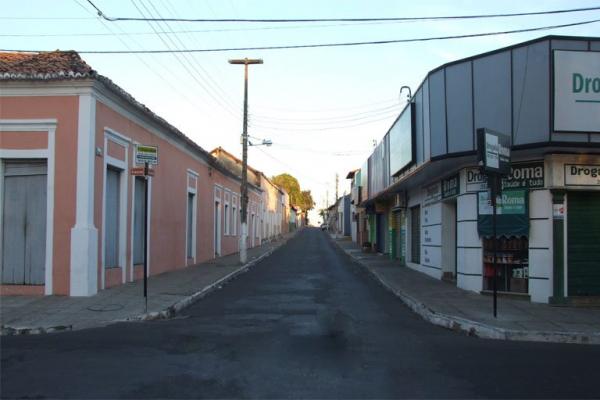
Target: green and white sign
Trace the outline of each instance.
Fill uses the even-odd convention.
[[[584,51],[564,51],[554,50],[554,130],[572,132],[600,132],[600,52]]]
[[[153,165],[158,165],[158,146],[142,145],[137,145],[135,148],[135,164],[142,164],[147,163]]]
[[[518,189],[514,190],[503,190],[502,195],[497,198],[497,234],[500,236],[527,236],[529,232],[528,198],[526,189]],[[478,231],[481,236],[491,236],[493,233],[492,221],[493,213],[489,192],[478,192]]]

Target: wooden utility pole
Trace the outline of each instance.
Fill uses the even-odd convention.
[[[229,60],[229,64],[239,64],[244,65],[244,99],[243,122],[242,144],[243,146],[242,169],[241,196],[241,225],[240,248],[240,263],[245,264],[247,260],[247,250],[248,228],[247,219],[248,197],[248,193],[247,170],[248,166],[247,161],[248,135],[247,129],[248,111],[248,65],[253,64],[263,64],[263,59],[246,59],[235,59]]]
[[[335,201],[337,201],[339,193],[338,194],[339,179],[339,175],[340,174],[336,173],[335,178]]]

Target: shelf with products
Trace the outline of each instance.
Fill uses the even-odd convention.
[[[496,239],[496,259],[497,281],[497,289],[500,291],[522,293],[528,293],[528,287],[529,268],[528,255],[528,239],[525,237],[502,237]],[[484,290],[492,290],[493,286],[494,268],[494,240],[490,238],[485,238],[483,244]]]

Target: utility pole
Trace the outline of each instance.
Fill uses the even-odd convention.
[[[338,190],[339,182],[339,175],[340,174],[336,173],[335,178],[335,200],[336,202],[339,196]]]
[[[241,226],[240,249],[240,263],[245,264],[247,260],[247,250],[248,228],[247,219],[248,197],[247,166],[248,138],[247,126],[248,116],[248,65],[253,64],[263,64],[263,59],[251,59],[245,58],[243,59],[233,59],[229,60],[230,64],[244,65],[244,99],[243,122],[242,144],[243,146],[242,169],[241,196]]]

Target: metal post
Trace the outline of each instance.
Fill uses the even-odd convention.
[[[495,174],[489,174],[488,179],[491,184],[491,199],[493,212],[492,219],[493,247],[493,271],[494,275],[493,282],[493,315],[495,319],[497,316],[497,281],[498,277],[497,268],[497,228],[496,224],[497,220],[497,203],[496,198],[499,192],[499,176]]]
[[[248,230],[247,217],[248,197],[247,164],[248,134],[247,130],[248,104],[248,64],[262,64],[264,61],[257,59],[258,60],[245,58],[240,60],[229,60],[230,64],[244,64],[244,100],[243,121],[242,144],[243,148],[242,161],[241,203],[241,226],[240,249],[240,263],[245,264],[247,260],[247,250]]]
[[[145,162],[144,171],[145,184],[144,205],[144,244],[143,248],[144,256],[143,271],[144,277],[143,287],[145,303],[145,311],[147,314],[148,304],[147,290],[148,282],[148,275],[147,254],[148,242],[147,244],[148,232],[148,226],[147,222],[148,216],[148,186],[149,180],[148,178],[149,166],[148,162]]]

